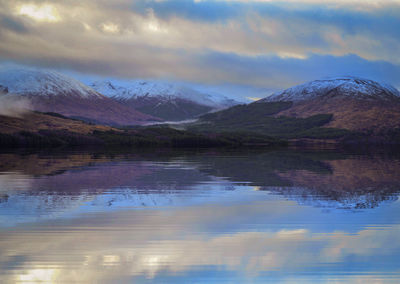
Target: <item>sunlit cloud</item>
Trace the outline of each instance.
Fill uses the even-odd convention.
[[[119,26],[111,22],[107,22],[109,23],[103,23],[101,26],[101,27],[103,31],[108,33],[112,33],[114,34],[119,32],[120,30]],[[88,26],[89,25],[85,25],[86,30]]]
[[[164,27],[161,22],[157,18],[154,14],[154,11],[151,9],[149,9],[147,15],[147,17],[145,21],[145,29],[146,29],[151,32],[156,33],[166,33],[168,32],[164,24]]]
[[[18,6],[17,5],[16,11],[18,15],[26,16],[31,18],[37,21],[50,22],[57,22],[61,20],[61,19],[56,8],[50,4],[34,5],[36,4],[27,3],[29,4],[22,4]]]
[[[262,99],[259,97],[245,97],[248,99],[252,101],[256,101]],[[257,190],[259,189],[254,189]]]
[[[89,31],[93,29],[92,28],[89,24],[85,23],[82,23],[85,29],[85,30]]]
[[[283,52],[278,52],[277,55],[281,58],[291,58],[302,59],[306,59],[307,57],[307,55],[303,54],[299,54]]]

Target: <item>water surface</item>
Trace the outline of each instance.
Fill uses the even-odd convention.
[[[138,282],[186,283],[201,282],[257,283],[269,281],[290,283],[329,282],[400,282],[400,156],[394,153],[376,152],[365,154],[344,151],[280,150],[181,151],[161,150],[137,153],[133,152],[88,150],[82,151],[0,153],[0,276],[4,283],[61,282]]]

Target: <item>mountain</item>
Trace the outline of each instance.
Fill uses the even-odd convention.
[[[303,118],[322,113],[334,115],[332,120],[324,126],[364,132],[379,132],[400,127],[400,92],[392,86],[365,79],[354,77],[340,77],[323,80],[318,80],[307,83],[279,92],[257,102],[260,103],[267,102],[290,101],[294,103],[292,107],[279,113],[278,115]]]
[[[29,100],[33,109],[38,111],[59,113],[69,117],[73,117],[97,123],[113,125],[122,125],[143,124],[149,121],[160,121],[160,119],[140,112],[133,109],[103,95],[74,79],[56,72],[40,69],[15,66],[0,66],[0,90],[10,96],[21,98],[25,98]]]
[[[296,102],[310,100],[320,98],[330,98],[339,97],[350,98],[360,100],[387,101],[398,100],[400,97],[400,92],[392,86],[385,84],[376,82],[371,80],[348,76],[343,77],[339,77],[313,81],[306,83],[275,93],[270,96],[260,100],[257,102],[288,101]]]
[[[198,91],[190,87],[177,84],[154,81],[132,80],[134,81],[116,81],[104,80],[94,82],[89,84],[91,88],[132,108],[138,111],[170,121],[177,121],[181,120],[192,119],[202,114],[215,110],[226,108],[239,103],[234,100],[219,94],[210,94]]]
[[[199,123],[193,125],[191,130],[210,131],[224,131],[224,129],[258,132],[267,135],[289,138],[331,138],[348,137],[354,134],[372,137],[387,137],[384,139],[400,139],[400,92],[393,87],[370,80],[353,77],[339,77],[323,80],[317,80],[287,89],[250,104],[237,106],[218,112],[202,116]]]

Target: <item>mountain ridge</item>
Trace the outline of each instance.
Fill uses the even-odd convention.
[[[103,98],[104,96],[75,79],[66,76],[54,71],[35,68],[4,66],[0,66],[0,85],[7,89],[7,92],[19,95],[53,96],[66,95],[72,95],[82,97],[82,98],[93,97]]]
[[[107,79],[105,80],[100,80],[90,83],[89,86],[100,93],[109,97],[117,97],[123,99],[128,99],[146,96],[151,97],[160,97],[169,100],[167,99],[179,98],[193,101],[203,105],[215,107],[216,104],[222,107],[229,105],[236,102],[232,99],[220,94],[211,94],[199,91],[193,88],[179,84],[162,82],[147,80],[132,80],[124,82],[118,82]]]
[[[296,86],[274,94],[258,102],[289,101],[293,101],[293,106],[276,114],[276,116],[285,116],[303,118],[323,113],[328,113],[333,114],[333,118],[325,127],[342,128],[355,131],[368,132],[374,132],[376,133],[400,127],[400,92],[394,87],[371,80],[347,76],[345,77],[338,77],[331,79],[316,80]]]
[[[101,94],[89,87],[72,78],[54,71],[40,69],[27,67],[0,66],[0,83],[2,91],[5,95],[17,98],[24,98],[29,99],[33,110],[45,112],[55,112],[70,117],[74,117],[100,124],[115,125],[146,124],[150,121],[161,121],[161,119],[140,112],[130,108]]]
[[[311,81],[280,91],[258,101],[256,102],[287,101],[297,102],[322,97],[334,97],[338,96],[349,97],[357,99],[394,100],[400,99],[400,93],[397,89],[390,85],[371,80],[353,76],[342,76],[336,77]]]
[[[210,94],[196,90],[187,86],[178,84],[155,81],[136,80],[124,81],[101,80],[90,83],[89,86],[101,93],[107,96],[146,114],[158,117],[168,121],[175,121],[191,119],[203,114],[228,107],[238,104],[236,101],[220,94]]]

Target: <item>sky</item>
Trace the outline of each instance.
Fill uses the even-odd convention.
[[[125,79],[143,78],[182,81],[207,86],[220,86],[232,92],[245,92],[250,89],[266,92],[282,89],[311,80],[334,76],[347,75],[359,76],[388,83],[400,88],[400,0],[189,0],[56,0],[50,1],[0,0],[0,63],[8,62],[63,70],[84,76],[101,76]]]

